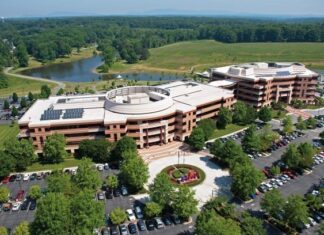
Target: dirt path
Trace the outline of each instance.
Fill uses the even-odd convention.
[[[8,67],[4,69],[4,74],[13,76],[18,77],[23,79],[27,79],[32,80],[44,82],[53,83],[57,85],[54,89],[53,94],[55,94],[59,91],[58,90],[62,88],[63,90],[65,87],[65,83],[57,81],[45,79],[45,78],[34,77],[20,74],[13,73],[9,72],[14,68],[10,67]]]

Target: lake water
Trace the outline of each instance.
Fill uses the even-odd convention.
[[[46,66],[22,71],[21,74],[28,75],[28,76],[44,78],[58,81],[71,82],[85,82],[98,81],[102,79],[105,80],[108,76],[102,76],[93,72],[95,68],[99,66],[103,63],[100,56],[93,56],[93,57],[72,62],[68,63],[54,64]],[[124,79],[128,80],[161,81],[170,81],[183,79],[184,77],[172,74],[158,73],[128,73],[119,75]],[[111,76],[115,78],[120,74],[115,74]]]

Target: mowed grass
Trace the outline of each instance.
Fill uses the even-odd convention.
[[[12,95],[14,91],[15,92],[19,95],[17,96],[27,95],[29,91],[30,92],[35,93],[40,93],[41,86],[46,84],[50,87],[53,88],[57,85],[53,83],[49,83],[45,81],[44,82],[40,81],[33,80],[21,78],[11,75],[5,75],[8,79],[8,88],[6,88],[0,89],[0,97],[4,97]]]
[[[150,55],[149,59],[134,65],[122,65],[117,63],[112,70],[159,70],[184,72],[199,71],[214,67],[238,63],[258,61],[284,61],[301,62],[314,68],[324,68],[324,43],[238,43],[228,44],[217,42],[213,40],[202,40],[198,41],[189,41],[172,44],[150,50]]]
[[[14,138],[18,135],[19,131],[18,125],[0,125],[0,150],[2,150],[4,146],[5,141],[7,141],[9,139]]]
[[[73,157],[69,157],[64,160],[64,162],[56,164],[47,164],[35,163],[28,167],[27,167],[26,171],[29,172],[41,171],[50,170],[63,170],[64,168],[75,167],[79,164],[81,160],[77,159]]]
[[[210,138],[212,139],[221,137],[229,134],[243,129],[247,127],[246,126],[242,126],[234,124],[230,124],[228,125],[227,125],[225,129],[216,129],[214,132],[213,136]]]

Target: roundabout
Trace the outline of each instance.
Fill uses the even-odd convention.
[[[231,178],[227,170],[222,170],[218,165],[211,161],[209,156],[203,154],[191,153],[186,152],[186,155],[180,157],[175,154],[167,157],[152,159],[148,164],[150,176],[147,186],[153,182],[156,175],[164,171],[169,175],[171,181],[177,185],[185,184],[191,187],[195,192],[195,198],[199,201],[199,208],[212,197],[220,195],[231,197],[232,195],[230,191],[231,185]],[[193,170],[190,175],[194,178],[188,180],[189,173],[190,169]],[[177,179],[180,179],[183,178],[184,182],[178,182]],[[199,172],[195,179],[194,172]],[[169,171],[170,174],[167,173]]]

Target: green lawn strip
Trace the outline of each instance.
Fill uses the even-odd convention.
[[[0,150],[3,149],[3,146],[6,140],[16,137],[18,135],[19,131],[18,125],[10,126],[12,125],[0,125]]]
[[[42,164],[37,162],[32,165],[28,167],[26,171],[31,172],[37,171],[52,170],[62,170],[63,168],[76,167],[81,160],[73,158],[74,157],[69,157],[64,160],[64,162],[56,164]]]
[[[214,132],[214,133],[210,139],[213,139],[221,137],[229,134],[243,129],[247,127],[248,126],[243,126],[235,124],[230,124],[228,125],[227,125],[225,129],[216,129]]]

